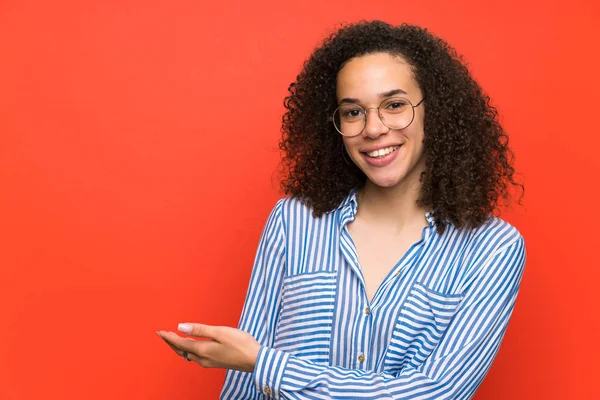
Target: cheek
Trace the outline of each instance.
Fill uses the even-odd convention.
[[[412,124],[405,130],[405,135],[410,139],[422,143],[424,138],[424,131],[423,120],[415,118]]]
[[[420,133],[421,138],[425,137],[424,136],[424,119],[423,115],[419,115],[415,116],[415,121],[413,122]]]
[[[342,145],[344,150],[343,156],[345,161],[351,164],[359,165],[360,154],[358,152],[356,143],[352,139],[354,138],[345,138],[344,136]]]
[[[347,153],[351,153],[352,152],[353,144],[352,138],[343,137],[342,139],[343,141],[343,146]]]

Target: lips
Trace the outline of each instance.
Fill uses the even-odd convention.
[[[391,163],[397,156],[403,146],[401,145],[396,145],[392,146],[382,147],[381,148],[369,151],[370,152],[361,152],[361,154],[368,165],[375,167],[383,167]]]
[[[376,149],[365,151],[361,151],[362,154],[367,156],[371,158],[381,158],[386,156],[391,153],[392,153],[397,150],[403,145],[399,144],[396,144],[398,145],[392,145],[383,147],[383,146]]]

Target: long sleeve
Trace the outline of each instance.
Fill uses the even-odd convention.
[[[514,306],[525,262],[524,240],[520,237],[483,259],[477,273],[465,282],[462,293],[464,297],[444,335],[428,358],[416,368],[408,367],[394,374],[319,365],[302,359],[265,345],[260,351],[254,374],[254,383],[258,389],[274,398],[291,399],[347,399],[351,398],[372,399],[466,399],[471,398],[486,374],[498,350]]]
[[[280,200],[269,216],[260,240],[254,264],[248,291],[238,328],[251,334],[263,346],[273,346],[275,328],[278,318],[281,284],[285,270],[285,238],[283,232],[281,216],[282,201]],[[259,399],[263,398],[262,394],[256,391],[252,374],[228,369],[221,394],[221,399]]]

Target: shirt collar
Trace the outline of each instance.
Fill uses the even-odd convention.
[[[435,226],[435,221],[433,215],[433,210],[429,210],[431,211],[426,212],[425,217],[431,228],[434,228]]]
[[[350,207],[352,208],[354,212],[353,214],[355,214],[358,206],[357,199],[357,194],[358,190],[359,189],[355,188],[350,191],[350,192],[340,203],[339,205],[329,212],[335,212],[339,210],[343,211],[344,210]]]
[[[350,216],[350,219],[353,220],[358,208],[358,201],[357,199],[358,189],[354,187],[350,192],[340,203],[337,207],[326,213],[340,212],[344,215]],[[429,210],[431,211],[426,212],[425,217],[430,227],[433,228],[435,227],[435,221],[433,215],[433,210]]]

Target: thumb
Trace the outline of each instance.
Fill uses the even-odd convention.
[[[216,327],[197,323],[179,323],[178,326],[178,330],[181,332],[192,336],[211,339],[216,340]]]

